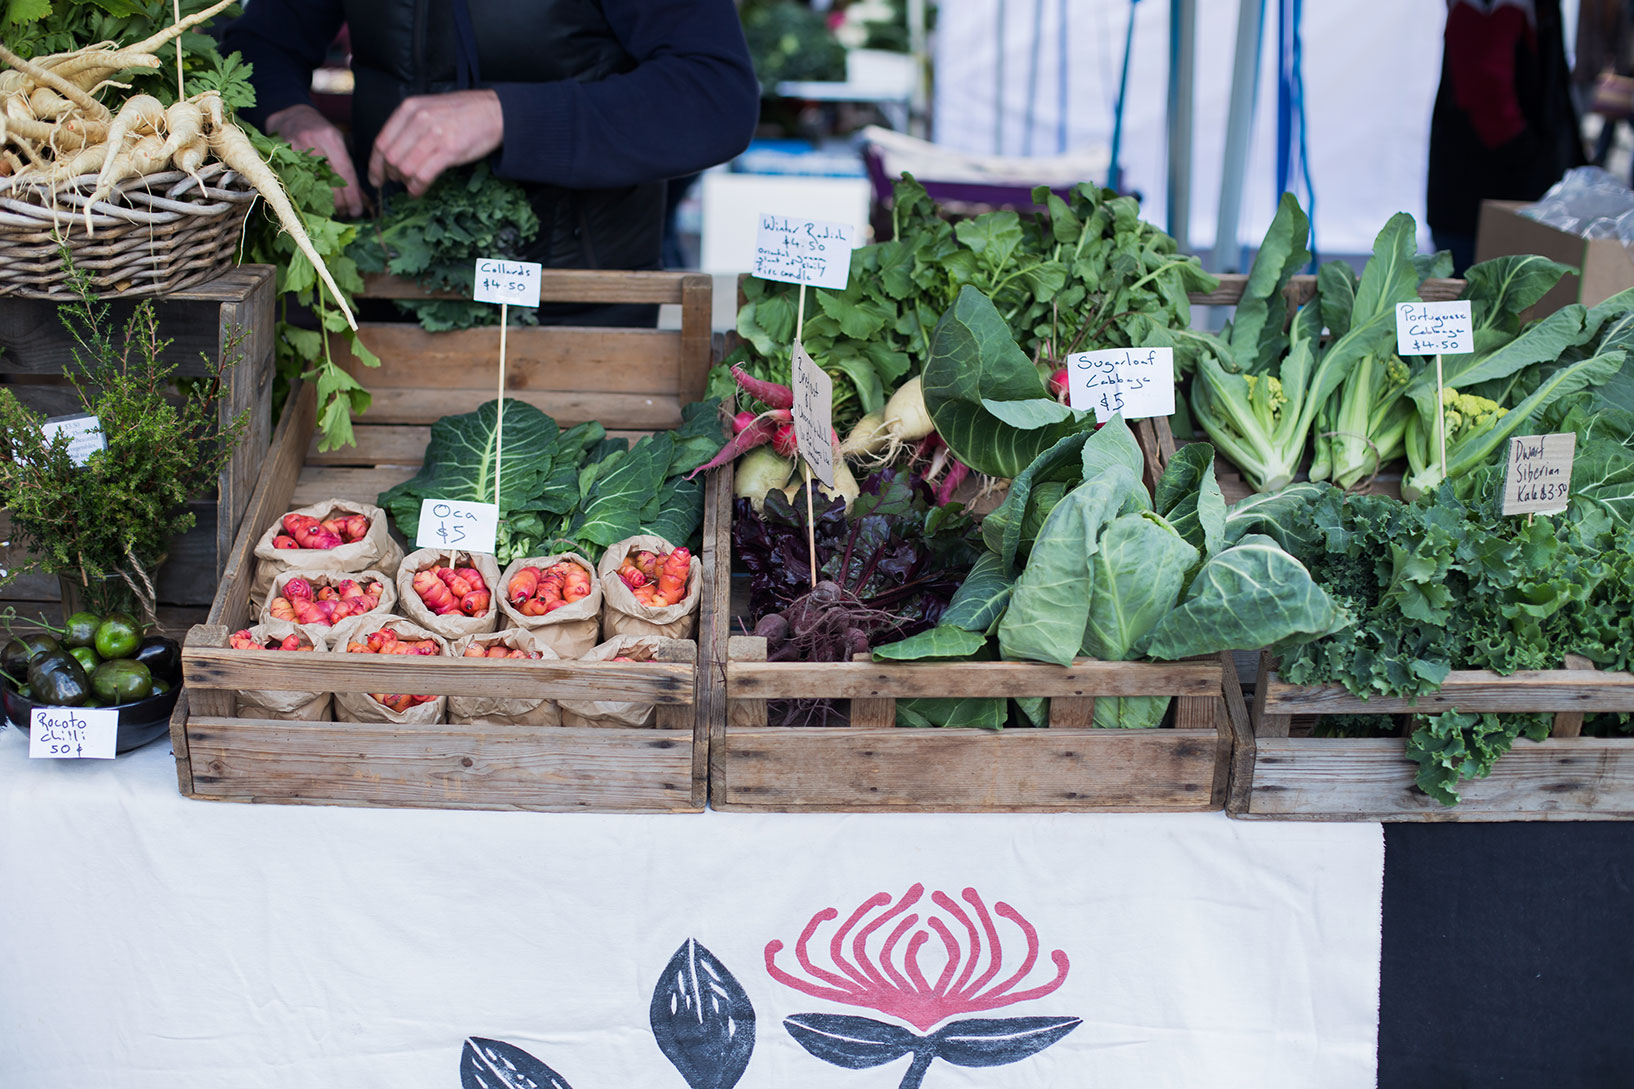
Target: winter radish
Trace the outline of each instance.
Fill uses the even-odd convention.
[[[761,446],[749,452],[740,459],[734,470],[734,493],[736,497],[749,499],[758,512],[766,495],[771,491],[785,489],[794,470],[794,463],[789,459],[781,456],[768,446]]]

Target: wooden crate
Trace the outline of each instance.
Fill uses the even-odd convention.
[[[250,622],[254,542],[269,523],[289,509],[332,497],[366,501],[418,471],[433,420],[472,409],[495,396],[498,329],[443,335],[366,324],[362,335],[384,364],[362,375],[376,396],[375,407],[358,423],[356,447],[324,453],[316,450],[314,392],[303,389],[281,421],[207,624],[192,630],[183,651],[187,688],[171,724],[180,790],[191,797],[220,800],[387,806],[545,810],[698,811],[706,802],[708,725],[714,673],[696,647],[709,646],[715,614],[713,521],[707,522],[702,559],[705,585],[698,641],[673,641],[663,661],[651,664],[381,659],[227,651],[225,633]],[[545,271],[545,301],[679,303],[683,330],[533,328],[508,333],[509,396],[531,401],[567,425],[590,418],[640,431],[680,423],[680,406],[701,397],[708,366],[710,279],[698,274]],[[617,698],[658,704],[658,723],[652,729],[390,725],[238,719],[232,715],[232,692],[242,688],[292,688],[317,691],[408,691],[475,696],[503,690],[558,699]],[[716,504],[713,481],[706,491],[706,517]]]
[[[1071,667],[1019,662],[945,663],[767,663],[764,639],[728,635],[730,616],[721,616],[706,657],[725,663],[725,712],[714,717],[710,745],[710,801],[715,809],[755,811],[1213,811],[1223,807],[1233,737],[1223,696],[1229,661],[1212,659],[1173,663],[1076,661]],[[916,729],[895,727],[895,700],[918,697],[1051,697],[1050,726],[1045,729]],[[1096,696],[1165,695],[1176,697],[1172,727],[1148,730],[1097,729],[1090,726]],[[766,700],[813,697],[850,699],[849,727],[774,727],[767,725]],[[730,468],[723,470],[712,523],[716,601],[730,601]]]
[[[223,423],[248,408],[251,426],[221,476],[215,494],[188,504],[197,519],[194,529],[178,538],[156,579],[162,622],[194,622],[210,605],[265,457],[271,430],[270,405],[273,374],[274,270],[268,266],[245,265],[205,283],[154,300],[162,336],[173,341],[162,358],[177,365],[177,376],[192,377],[204,374],[204,355],[214,362],[223,356],[230,338],[241,335],[241,361],[227,371],[219,415]],[[73,339],[58,317],[56,302],[8,297],[0,299],[0,377],[27,407],[53,415],[80,411],[79,400],[63,375],[72,363]],[[29,576],[0,589],[4,601],[31,615],[56,612],[61,591],[55,578]],[[136,303],[128,299],[111,303],[110,320],[120,329]],[[10,565],[9,522],[0,525],[0,567]]]
[[[1597,672],[1588,661],[1573,657],[1565,670],[1522,671],[1506,676],[1482,670],[1453,671],[1440,690],[1411,700],[1392,698],[1358,699],[1338,686],[1293,686],[1280,679],[1271,660],[1263,661],[1255,694],[1251,729],[1237,736],[1227,811],[1240,818],[1394,821],[1634,820],[1634,738],[1588,738],[1579,736],[1585,712],[1634,711],[1634,674]],[[1445,807],[1414,787],[1417,766],[1404,755],[1404,738],[1321,738],[1297,735],[1301,716],[1449,711],[1455,708],[1467,712],[1543,712],[1555,715],[1550,737],[1539,744],[1523,739],[1497,761],[1489,777],[1459,784],[1460,804]]]

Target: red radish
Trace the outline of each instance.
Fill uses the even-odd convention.
[[[797,452],[796,434],[792,423],[779,425],[772,438],[771,444],[774,451],[784,457],[794,457]]]
[[[743,411],[736,414],[733,418],[732,430],[734,435],[740,433],[754,423],[756,419],[756,414],[748,411]]]
[[[740,388],[757,400],[774,409],[792,409],[794,398],[793,392],[790,387],[757,379],[743,371],[741,367],[734,365],[730,371]]]
[[[704,471],[718,468],[731,462],[742,454],[766,443],[772,439],[779,425],[778,421],[768,416],[763,416],[733,437],[712,460],[692,470],[685,479],[689,480]]]
[[[1069,403],[1069,373],[1067,368],[1063,367],[1054,371],[1049,380],[1048,387],[1051,394],[1061,403],[1065,404]]]

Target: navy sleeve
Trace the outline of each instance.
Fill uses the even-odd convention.
[[[311,76],[321,62],[345,18],[340,0],[253,0],[245,5],[244,14],[227,26],[222,38],[221,52],[237,51],[254,68],[250,79],[256,90],[257,106],[242,112],[251,123],[264,129],[267,116],[294,104],[311,103]]]
[[[495,172],[503,177],[575,188],[619,187],[686,175],[728,160],[747,148],[758,119],[759,89],[733,0],[602,0],[606,19],[637,64],[631,71],[594,82],[494,83],[504,115],[504,140]]]

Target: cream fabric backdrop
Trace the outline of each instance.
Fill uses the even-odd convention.
[[[780,1022],[798,1014],[846,1015],[906,1027],[878,1006],[935,1008],[925,1017],[1081,1019],[1048,1047],[1004,1065],[971,1068],[937,1058],[923,1081],[933,1087],[1207,1086],[1211,1089],[1358,1089],[1373,1085],[1383,840],[1378,825],[1232,823],[1223,816],[556,815],[235,805],[181,799],[164,741],[114,762],[29,762],[23,735],[9,728],[0,739],[0,979],[0,1083],[8,1089],[212,1089],[457,1088],[466,1037],[503,1041],[536,1057],[576,1089],[688,1086],[657,1045],[648,1014],[656,988],[675,982],[707,999],[711,967],[729,972],[754,1008],[756,1043],[738,1086],[858,1089],[901,1085],[909,1057],[867,1070],[844,1069],[806,1053]],[[983,993],[1021,967],[1026,930],[996,904],[1002,900],[1037,933],[1036,963],[1010,993],[1048,987],[1068,962],[1057,990],[983,1012],[873,984],[875,1007],[839,1004],[778,981],[765,968],[770,942],[778,968],[805,982],[835,968],[828,940],[856,906],[879,892],[894,902],[919,882],[925,889],[911,909],[929,938],[915,955],[932,991],[948,952],[925,912],[941,915],[961,959],[971,953],[966,927],[930,897],[944,889],[979,933],[985,928],[963,889],[976,889],[1004,949],[1003,966]],[[904,971],[912,932],[880,954],[900,914],[874,932],[872,959]],[[798,967],[795,945],[809,919],[827,907],[838,911],[810,940],[811,972]],[[509,1085],[490,1069],[475,1085]]]

